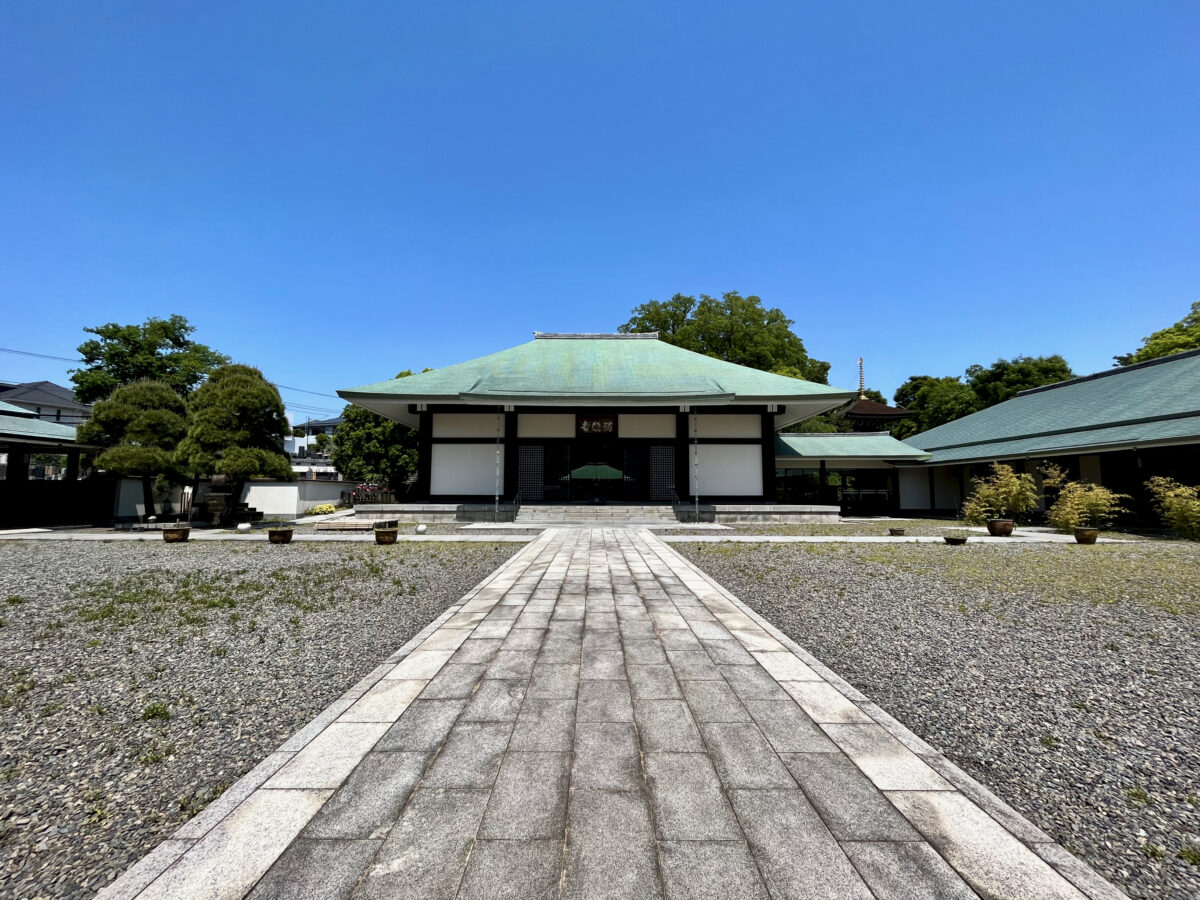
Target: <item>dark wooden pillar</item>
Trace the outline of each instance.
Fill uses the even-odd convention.
[[[29,453],[10,448],[7,453],[8,458],[6,480],[11,482],[16,481],[24,482],[28,481],[30,457]]]
[[[504,451],[503,498],[509,501],[514,499],[519,487],[519,453],[517,441],[517,413],[507,411],[504,415]]]
[[[417,479],[414,488],[415,500],[429,500],[431,487],[432,415],[428,412],[419,412],[418,439]]]
[[[825,459],[821,459],[819,463],[819,479],[818,502],[821,505],[829,505],[829,495],[828,472]]]
[[[80,450],[69,450],[67,454],[67,461],[64,476],[64,480],[69,481],[74,481],[78,480],[80,459]]]
[[[763,473],[762,482],[763,498],[764,502],[776,502],[776,480],[774,415],[770,413],[763,413],[762,418],[762,465]]]
[[[690,484],[689,416],[687,413],[677,413],[676,418],[675,462],[676,466],[676,494],[682,501],[690,497]]]

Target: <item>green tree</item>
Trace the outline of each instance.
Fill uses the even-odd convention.
[[[1144,339],[1141,347],[1132,353],[1114,357],[1116,365],[1125,366],[1189,350],[1200,348],[1200,300],[1192,304],[1190,312],[1173,325],[1155,332]]]
[[[915,375],[908,378],[896,391],[893,398],[894,405],[898,407],[911,409],[917,401],[917,395],[923,387],[937,380],[934,376],[926,375]]]
[[[347,404],[342,413],[343,422],[336,427],[331,456],[333,465],[344,478],[358,482],[387,484],[391,491],[398,491],[410,474],[416,470],[418,461],[417,432],[407,425],[384,417],[358,406]],[[404,370],[395,377],[404,378],[413,374],[411,370]]]
[[[77,436],[81,443],[98,445],[105,448],[96,459],[97,467],[116,474],[142,478],[143,500],[147,515],[155,515],[153,481],[157,476],[172,481],[182,480],[173,460],[176,446],[187,435],[188,425],[186,404],[171,385],[154,381],[139,381],[116,388],[108,398],[95,405],[90,419],[78,427]]]
[[[153,380],[168,384],[178,395],[187,397],[215,367],[230,362],[228,357],[190,339],[194,329],[182,315],[172,315],[167,319],[150,318],[141,325],[121,325],[114,323],[83,329],[98,337],[86,341],[77,348],[86,367],[70,370],[76,396],[82,402],[91,403],[109,396],[117,387],[143,380]]]
[[[658,332],[661,339],[676,346],[730,362],[823,384],[827,383],[829,363],[810,358],[800,337],[792,331],[793,322],[778,308],[764,308],[761,298],[753,295],[744,297],[735,291],[724,293],[720,299],[702,294],[699,299],[678,293],[666,301],[649,301],[634,308],[629,319],[617,329],[622,333]]]
[[[284,405],[277,390],[258,369],[244,365],[234,364],[216,368],[190,398],[191,423],[186,436],[178,446],[178,459],[182,467],[196,476],[219,474],[227,475],[234,486],[234,502],[238,499],[247,480],[257,477],[291,481],[294,477],[288,457],[282,452],[283,440],[290,427],[285,417]]]
[[[981,408],[980,400],[971,387],[955,377],[927,378],[906,406],[912,412],[918,431],[925,431],[967,415]]]
[[[967,383],[975,393],[981,404],[980,408],[986,408],[1008,400],[1021,391],[1067,380],[1075,376],[1064,358],[1057,355],[1034,357],[1019,356],[1012,359],[999,359],[988,368],[977,364],[966,368]]]

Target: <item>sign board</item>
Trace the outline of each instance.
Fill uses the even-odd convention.
[[[579,436],[616,435],[616,417],[612,415],[578,415],[577,420],[577,432]]]

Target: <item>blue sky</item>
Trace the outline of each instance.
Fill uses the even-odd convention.
[[[614,331],[636,304],[676,293],[754,292],[793,318],[812,355],[832,362],[831,382],[853,387],[858,355],[866,357],[868,382],[889,394],[911,373],[959,374],[968,364],[1021,354],[1063,353],[1078,373],[1101,369],[1151,331],[1178,320],[1200,295],[1200,6],[1192,2],[1018,3],[211,3],[25,2],[0,8],[0,346],[70,357],[85,325],[183,313],[198,327],[196,338],[262,369],[274,381],[323,393],[392,376],[398,369],[445,365],[525,341],[533,330]],[[0,353],[0,380],[65,379],[67,364]],[[283,392],[290,404],[337,408],[337,400]]]

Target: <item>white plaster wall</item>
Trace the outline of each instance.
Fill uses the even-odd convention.
[[[923,468],[902,468],[898,470],[899,482],[899,504],[901,509],[912,510],[929,510],[928,471]]]
[[[293,517],[297,515],[299,490],[296,482],[256,482],[252,481],[245,485],[240,499],[251,507],[262,512],[265,518],[280,517]]]
[[[354,482],[343,481],[301,480],[294,483],[298,491],[297,513],[302,513],[315,506],[327,503],[338,503],[342,501],[344,493],[350,492],[356,486]]]
[[[574,414],[518,414],[518,437],[523,438],[575,438],[576,419]]]
[[[125,477],[119,481],[117,492],[115,517],[137,517],[136,505],[143,503],[143,490],[141,478]],[[156,511],[161,511],[161,505],[165,499],[169,499],[175,512],[179,511],[181,495],[181,487],[174,487],[166,493],[155,491]]]
[[[755,414],[729,414],[725,415],[709,414],[691,414],[689,422],[689,437],[712,438],[758,438],[762,436],[762,421],[760,416]]]
[[[494,495],[497,483],[496,462],[497,447],[491,444],[433,444],[431,456],[431,495]],[[504,467],[504,449],[502,445],[499,449],[500,459],[499,484],[503,491]]]
[[[762,463],[762,452],[760,446],[745,444],[730,445],[714,444],[691,445],[689,463],[689,478],[690,492],[702,497],[748,495],[761,495],[763,482]]]
[[[676,417],[672,414],[618,414],[618,437],[623,438],[665,438],[674,439],[676,435]]]
[[[435,413],[433,417],[432,436],[436,438],[470,438],[503,436],[503,416],[498,414],[444,413]]]

